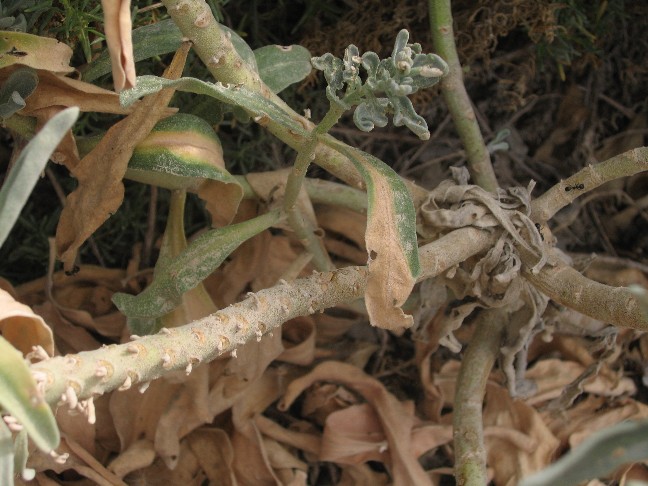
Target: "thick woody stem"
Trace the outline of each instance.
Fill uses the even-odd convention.
[[[194,49],[215,79],[223,83],[240,84],[272,101],[283,109],[296,121],[308,129],[312,129],[314,124],[295,112],[266,86],[255,71],[239,56],[225,32],[215,20],[209,7],[204,0],[162,0],[164,5],[184,36],[194,44]],[[364,189],[364,182],[350,162],[336,151],[319,143],[315,149],[315,162],[322,167],[353,187]],[[286,127],[270,119],[267,125],[268,130],[289,146],[299,150],[305,140],[300,136],[291,132]]]
[[[292,284],[282,284],[260,291],[247,299],[209,316],[180,327],[161,331],[157,334],[136,338],[132,342],[50,359],[34,364],[31,368],[49,403],[55,405],[68,387],[72,387],[79,398],[83,399],[157,379],[166,373],[176,370],[188,369],[200,363],[204,363],[231,352],[241,345],[274,330],[287,320],[339,305],[352,302],[363,296],[366,288],[367,269],[363,266],[342,268],[332,272],[320,273],[296,281]],[[421,261],[425,270],[421,278],[429,278],[442,272],[471,256],[472,252],[493,243],[493,236],[472,227],[451,233],[422,248]],[[459,244],[466,239],[471,239],[472,245]]]

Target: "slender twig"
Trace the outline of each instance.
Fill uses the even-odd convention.
[[[500,350],[502,334],[506,324],[506,311],[501,309],[482,310],[475,323],[476,328],[462,361],[456,387],[453,416],[453,429],[455,460],[455,478],[458,485],[469,486],[482,486],[488,484],[482,414],[483,402],[489,375],[493,367]]]
[[[313,262],[319,271],[332,270],[334,267],[320,237],[316,233],[316,229],[311,223],[300,208],[297,202],[309,165],[315,157],[315,149],[319,140],[319,136],[327,133],[333,125],[335,125],[345,111],[333,103],[322,121],[311,131],[310,136],[298,151],[296,161],[287,181],[284,196],[284,209],[288,216],[288,222],[295,232],[296,236],[313,256]]]
[[[463,81],[462,69],[458,57],[454,37],[453,23],[450,0],[429,0],[430,27],[435,50],[447,63],[449,67],[449,73],[441,81],[442,94],[454,121],[458,133],[466,150],[469,170],[473,181],[478,185],[491,192],[495,192],[498,186],[497,181],[485,143]]]
[[[561,209],[583,194],[596,188],[605,183],[618,178],[627,177],[648,170],[648,147],[640,147],[628,151],[595,165],[590,165],[563,181],[554,186],[533,202],[531,218],[538,223],[543,223],[550,219]]]

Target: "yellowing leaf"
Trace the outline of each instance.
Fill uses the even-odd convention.
[[[159,122],[142,142],[136,146],[125,176],[131,179],[171,189],[186,189],[196,191],[201,198],[207,202],[206,206],[212,217],[212,225],[217,227],[229,224],[235,215],[243,195],[243,189],[229,173],[226,169],[220,142],[212,127],[201,118],[188,114],[177,114]]]
[[[0,31],[0,69],[15,64],[24,65],[39,69],[61,73],[68,73],[74,70],[69,64],[72,54],[71,48],[55,39],[19,32]]]

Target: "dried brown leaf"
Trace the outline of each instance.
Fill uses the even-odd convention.
[[[192,433],[188,436],[187,441],[197,460],[209,479],[213,484],[217,484],[225,486],[236,486],[236,481],[233,470],[233,462],[234,452],[229,437],[225,431],[221,429],[207,429],[203,428]]]
[[[537,411],[520,400],[513,400],[505,390],[499,386],[492,384],[487,387],[486,398],[486,404],[483,415],[485,431],[485,440],[489,467],[494,470],[494,483],[516,485],[521,478],[545,467],[551,463],[560,443],[547,426]],[[492,433],[488,432],[490,426],[496,426]]]
[[[79,187],[69,195],[59,221],[56,238],[57,249],[67,271],[72,271],[79,247],[120,206],[124,195],[123,177],[134,148],[150,131],[163,114],[174,91],[170,89],[146,97],[129,116],[112,127],[99,143],[79,164],[72,173],[79,181]],[[167,71],[167,76],[174,79],[181,76],[189,46],[184,45],[177,53]]]
[[[303,316],[288,321],[282,325],[282,339],[284,350],[277,358],[276,360],[298,365],[307,366],[313,362],[315,355],[315,338],[316,336],[314,320],[308,316]]]
[[[135,79],[136,75],[133,55],[132,34],[131,36],[132,26],[130,14],[130,0],[102,0],[102,6],[104,13],[104,21],[106,40],[110,54],[113,76],[114,87],[118,92],[125,88],[131,88],[135,86]]]
[[[33,346],[41,346],[50,356],[54,356],[54,343],[52,329],[48,326],[43,318],[35,313],[27,306],[14,299],[9,293],[4,290],[0,289],[0,334],[16,348],[25,355],[31,352]]]
[[[123,479],[125,476],[134,471],[148,467],[154,462],[156,455],[152,441],[144,438],[133,443],[125,450],[114,459],[110,463],[108,467],[114,474]]]
[[[386,438],[389,455],[389,463],[394,483],[396,486],[413,484],[422,485],[431,484],[430,479],[418,462],[410,441],[411,430],[414,424],[414,417],[412,411],[399,401],[378,381],[370,377],[356,367],[339,362],[329,361],[321,364],[314,368],[312,372],[291,382],[278,406],[282,410],[286,410],[303,391],[312,384],[318,381],[325,381],[341,383],[359,393],[368,401],[377,415]]]

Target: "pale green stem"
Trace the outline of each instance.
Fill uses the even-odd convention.
[[[344,112],[342,108],[332,103],[331,106],[324,118],[311,132],[310,137],[299,150],[294,167],[288,178],[284,199],[284,208],[288,211],[294,207],[309,166],[311,162],[315,157],[315,150],[319,141],[319,137],[325,134],[337,123]]]
[[[496,177],[491,163],[490,156],[477,121],[473,108],[463,82],[462,68],[459,61],[454,38],[453,23],[450,0],[428,0],[430,20],[430,28],[435,50],[447,63],[449,67],[449,73],[440,82],[442,93],[460,138],[465,149],[468,162],[468,168],[474,183],[491,192],[495,192],[498,186]]]
[[[193,42],[195,51],[215,78],[222,83],[240,84],[272,101],[286,111],[290,117],[305,127],[312,128],[314,124],[295,112],[279,97],[273,93],[261,80],[256,72],[251,69],[236,52],[226,34],[214,18],[209,7],[204,0],[162,0],[164,5],[184,36]],[[354,187],[364,189],[364,183],[352,164],[343,156],[331,148],[318,144],[315,150],[316,163],[340,179]],[[291,132],[288,128],[269,118],[267,125],[268,130],[288,145],[298,150],[305,142],[304,137]]]
[[[324,119],[311,131],[309,139],[299,149],[296,161],[287,181],[284,197],[284,209],[287,214],[289,223],[304,246],[313,256],[313,262],[317,269],[321,271],[332,270],[334,267],[320,237],[315,233],[316,229],[307,219],[299,208],[297,202],[310,162],[315,158],[315,151],[320,135],[326,134],[342,115],[344,110],[337,106],[332,104]]]
[[[533,201],[531,217],[536,222],[543,223],[550,219],[561,209],[585,193],[592,190],[609,181],[623,177],[628,177],[640,172],[648,170],[648,147],[639,147],[620,154],[595,165],[589,165],[567,179],[557,184]]]
[[[364,214],[367,212],[367,197],[366,193],[343,184],[320,179],[306,178],[304,181],[304,186],[309,197],[314,204],[323,204],[342,207]],[[240,184],[244,191],[244,199],[254,199],[258,197],[248,182],[245,176],[234,176],[236,182]],[[275,177],[279,183],[279,178],[284,176],[280,173],[272,172],[266,172],[263,176],[271,180]]]
[[[483,486],[488,484],[486,465],[486,452],[484,442],[482,408],[488,378],[493,367],[500,350],[502,334],[506,324],[506,311],[502,309],[482,310],[475,323],[475,330],[462,361],[459,375],[456,384],[453,415],[453,428],[455,463],[454,467],[456,484],[463,486]]]

